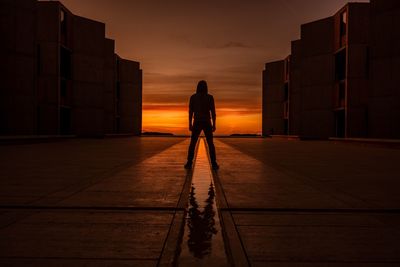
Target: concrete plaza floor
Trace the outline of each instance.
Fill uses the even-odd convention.
[[[183,169],[189,140],[185,138],[162,137],[106,139],[72,139],[59,142],[0,146],[0,266],[167,266],[172,264],[178,252],[191,178],[190,173]],[[347,144],[330,141],[306,141],[253,138],[221,138],[215,140],[220,170],[213,172],[217,195],[217,201],[226,248],[232,265],[273,266],[400,266],[400,193],[400,150],[376,146]]]

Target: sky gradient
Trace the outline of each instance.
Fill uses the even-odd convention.
[[[63,4],[75,14],[106,23],[106,36],[116,40],[116,52],[123,58],[140,61],[143,72],[143,131],[152,131],[169,132],[177,134],[189,134],[187,105],[190,95],[194,93],[198,81],[203,78],[208,82],[209,92],[215,96],[217,113],[217,134],[221,135],[235,133],[261,133],[261,109],[262,71],[266,62],[282,59],[290,53],[290,41],[299,38],[301,24],[333,15],[337,11],[348,1],[342,0],[254,0],[249,1],[223,0],[206,1],[174,0],[61,0]]]

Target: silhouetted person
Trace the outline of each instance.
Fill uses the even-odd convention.
[[[213,170],[214,169],[218,169],[219,167],[216,161],[215,147],[213,143],[213,133],[216,129],[216,116],[214,100],[212,95],[208,94],[208,87],[206,81],[202,80],[198,82],[196,94],[193,94],[190,99],[189,106],[189,130],[192,132],[191,137],[191,142],[188,151],[187,163],[185,165],[185,169],[191,169],[194,156],[194,151],[201,131],[204,131],[206,138],[210,155]]]

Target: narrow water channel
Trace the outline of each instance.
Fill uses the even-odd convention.
[[[205,144],[205,140],[203,138],[199,140],[197,155],[193,172],[191,189],[189,196],[189,201],[185,224],[184,234],[181,246],[181,251],[178,263],[181,266],[228,266],[228,261],[226,255],[219,218],[218,210],[216,204],[216,198],[213,177],[211,172],[210,165]]]

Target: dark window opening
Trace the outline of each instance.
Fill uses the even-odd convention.
[[[340,45],[341,47],[345,45],[346,44],[347,26],[347,12],[345,11],[340,14]]]
[[[117,82],[116,85],[116,97],[118,101],[120,98],[120,82]]]
[[[367,79],[369,78],[370,64],[370,50],[368,46],[366,49],[366,57],[365,72],[366,75],[365,75]]]
[[[345,103],[345,82],[340,82],[339,84],[338,91],[339,89],[338,95],[339,105],[340,107],[344,107]]]
[[[289,80],[290,65],[290,61],[288,58],[285,62],[285,80]]]
[[[40,45],[37,45],[37,74],[40,74],[42,70],[40,69],[42,68],[41,63],[41,49]]]
[[[60,14],[60,23],[64,23],[66,18],[66,14],[64,10],[61,9]]]
[[[120,119],[118,116],[116,119],[116,133],[119,133],[120,131]]]
[[[64,98],[67,97],[67,80],[63,79],[61,79],[60,82],[60,96]]]
[[[61,43],[66,44],[67,36],[67,13],[63,10],[61,8],[60,13],[60,25],[61,39]]]
[[[70,79],[71,77],[71,52],[67,49],[61,46],[60,49],[60,76],[66,79]]]
[[[336,137],[344,138],[345,136],[345,112],[344,110],[340,110],[340,111],[335,112],[335,133]]]
[[[39,105],[37,107],[37,133],[40,134],[42,130],[41,113],[41,109]]]
[[[346,33],[347,27],[346,29],[347,23],[347,12],[345,11],[340,14],[340,34],[341,36],[346,35]]]
[[[287,135],[289,134],[289,124],[288,119],[285,119],[284,122],[284,134]]]
[[[286,82],[284,85],[284,101],[288,101],[289,97],[289,84]]]
[[[66,135],[72,133],[70,132],[71,120],[71,110],[70,108],[62,107],[60,109],[60,134],[62,135]]]
[[[118,57],[116,57],[116,71],[117,69],[116,74],[116,79],[119,80],[120,79],[119,75],[120,77],[119,73],[120,75],[120,66]]]
[[[119,108],[120,110],[120,83],[121,82],[117,81],[116,85],[115,98],[116,96],[115,107],[115,113],[118,117],[120,113]]]
[[[346,77],[346,50],[344,49],[335,54],[335,79],[338,81],[344,80]]]

